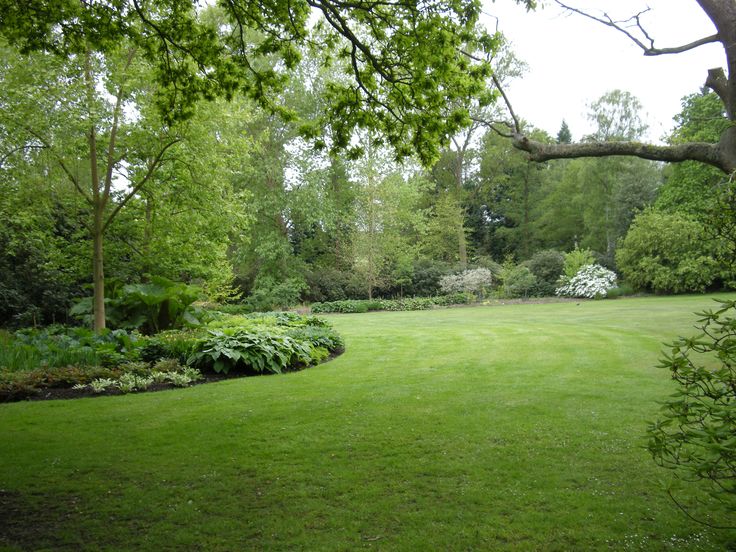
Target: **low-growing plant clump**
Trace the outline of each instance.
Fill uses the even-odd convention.
[[[166,331],[150,336],[123,330],[105,331],[99,334],[83,329],[58,326],[40,330],[24,330],[0,335],[0,402],[33,398],[51,398],[65,396],[122,393],[187,386],[206,379],[291,371],[320,363],[345,349],[343,340],[326,321],[316,317],[284,312],[251,314],[240,317],[212,311],[210,324],[194,328]]]
[[[403,311],[426,310],[438,307],[443,307],[466,304],[472,301],[473,297],[465,293],[458,292],[452,294],[434,297],[425,297],[394,299],[348,300],[312,303],[311,308],[312,313],[363,313],[373,311]]]

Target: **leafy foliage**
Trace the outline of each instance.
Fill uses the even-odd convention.
[[[536,287],[537,281],[535,276],[528,267],[522,264],[516,265],[509,261],[504,263],[501,277],[502,281],[501,292],[502,296],[506,298],[512,298],[527,297],[532,294]]]
[[[720,308],[699,313],[698,327],[700,335],[689,338],[681,337],[669,345],[671,351],[660,360],[660,367],[669,371],[677,386],[676,392],[663,403],[660,419],[648,426],[648,449],[657,464],[673,471],[674,476],[684,481],[707,481],[711,494],[729,505],[736,512],[736,301],[719,301]]]
[[[442,296],[419,298],[406,298],[394,300],[385,299],[371,300],[350,300],[312,303],[311,307],[312,313],[363,313],[371,311],[398,311],[425,310],[437,307],[464,304],[469,303],[469,297],[464,293],[455,293]]]
[[[196,287],[157,276],[152,276],[150,282],[123,286],[115,296],[106,300],[108,322],[111,327],[137,329],[146,334],[154,334],[164,330],[186,326],[200,326],[204,311],[193,306],[201,291]],[[88,323],[92,316],[92,298],[85,298],[77,303],[70,312]]]
[[[553,295],[558,281],[564,270],[565,257],[561,252],[552,249],[539,251],[532,256],[533,257],[524,263],[529,269],[536,279],[536,284],[534,290],[534,295],[545,296],[549,296]]]
[[[679,293],[691,291],[702,291],[714,282],[719,274],[718,264],[714,258],[714,243],[706,239],[705,231],[702,225],[691,217],[681,213],[664,213],[653,210],[647,210],[636,217],[628,233],[619,246],[616,256],[617,266],[627,282],[636,287],[649,289],[659,293]]]
[[[576,248],[569,252],[564,254],[564,258],[563,273],[565,277],[572,278],[579,272],[581,268],[594,263],[595,258],[591,250],[585,249],[580,249],[576,247]]]
[[[188,364],[207,368],[219,373],[227,373],[231,370],[239,369],[256,373],[280,373],[297,364],[309,365],[311,361],[309,343],[298,341],[288,336],[263,332],[255,333],[244,331],[237,331],[230,334],[212,329],[209,337],[202,342],[188,360]]]
[[[200,10],[195,0],[164,0],[151,4],[123,1],[110,5],[66,3],[55,9],[28,9],[8,2],[0,12],[0,33],[15,46],[26,51],[48,51],[67,56],[91,50],[108,53],[123,43],[130,43],[155,67],[156,103],[167,124],[190,117],[198,100],[232,96],[239,90],[269,110],[291,115],[274,97],[286,86],[288,71],[297,67],[307,46],[320,53],[323,63],[338,74],[352,75],[352,79],[334,79],[326,91],[326,112],[319,119],[303,123],[302,134],[317,139],[324,124],[331,124],[333,148],[348,148],[354,127],[378,130],[401,157],[415,151],[425,163],[437,157],[439,142],[469,122],[466,106],[474,100],[487,105],[495,98],[484,86],[491,70],[485,59],[499,49],[500,39],[478,28],[480,3],[437,0],[421,4],[405,1],[368,7],[325,0],[311,5],[324,17],[316,26],[309,23],[310,3],[278,1],[260,5],[242,1],[223,2],[217,10]],[[258,40],[251,39],[255,31],[261,33]],[[519,1],[528,6],[534,5],[530,0]]]
[[[440,279],[440,286],[443,292],[447,294],[454,293],[470,293],[475,295],[477,299],[481,299],[488,294],[494,283],[494,277],[492,272],[486,268],[477,268],[464,271],[460,273],[446,276]]]
[[[44,329],[26,329],[0,336],[0,371],[26,371],[41,367],[57,368],[69,365],[90,366],[105,366],[112,367],[127,359],[135,359],[142,342],[139,335],[122,330],[106,331],[96,334],[84,328],[73,328],[62,326],[50,326]]]

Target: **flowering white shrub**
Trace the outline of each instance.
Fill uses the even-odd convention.
[[[492,286],[493,280],[493,275],[491,271],[485,268],[479,268],[475,269],[469,270],[457,274],[444,276],[439,281],[442,291],[446,293],[461,292],[468,292],[482,295],[486,290]]]
[[[561,296],[585,298],[594,298],[597,296],[605,296],[609,289],[616,287],[616,274],[613,272],[597,264],[590,264],[583,267],[570,279],[555,291],[556,295]]]

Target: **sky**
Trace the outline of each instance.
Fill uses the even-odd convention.
[[[706,79],[708,68],[725,66],[725,57],[719,45],[707,45],[683,54],[645,57],[642,50],[621,33],[576,14],[568,14],[550,0],[543,0],[545,6],[529,13],[511,0],[484,0],[485,23],[492,32],[497,26],[511,42],[514,53],[529,66],[527,72],[508,86],[506,91],[518,116],[555,136],[565,118],[576,140],[593,130],[587,120],[588,105],[610,90],[619,89],[632,93],[643,105],[644,119],[649,125],[647,139],[660,143],[674,126],[673,118],[680,110],[682,97],[699,91]],[[615,18],[625,19],[649,7],[650,11],[641,17],[642,24],[655,41],[655,47],[674,47],[714,34],[716,30],[694,0],[567,0],[567,4],[599,15],[605,11]]]

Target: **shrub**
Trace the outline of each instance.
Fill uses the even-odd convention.
[[[535,287],[537,282],[535,277],[527,266],[522,265],[514,266],[511,262],[505,263],[502,272],[502,295],[507,298],[527,297],[531,294]]]
[[[327,349],[325,350],[335,352],[344,349],[344,342],[342,338],[336,331],[329,327],[321,327],[310,326],[306,327],[300,327],[289,329],[286,335],[300,342],[308,342],[314,347]]]
[[[302,279],[296,278],[291,278],[278,282],[272,278],[268,277],[264,277],[258,279],[250,295],[245,299],[244,304],[247,305],[251,312],[262,312],[288,308],[299,303],[301,294],[307,287],[306,283]]]
[[[652,210],[648,210],[638,215],[632,223],[627,234],[618,247],[616,255],[616,262],[624,278],[635,287],[649,289],[658,293],[678,293],[696,291],[704,291],[719,276],[719,268],[714,256],[714,246],[712,241],[706,239],[705,231],[702,224],[681,213],[663,213]]]
[[[203,330],[169,330],[148,338],[144,340],[144,345],[141,347],[139,355],[141,359],[147,362],[154,362],[161,359],[170,358],[175,359],[181,363],[185,363],[186,361],[206,334]]]
[[[605,297],[609,289],[615,287],[616,283],[616,275],[611,271],[599,265],[593,264],[582,267],[575,276],[556,290],[556,295],[561,296],[584,298],[590,298]]]
[[[588,249],[579,249],[577,247],[573,250],[564,254],[564,258],[563,273],[566,278],[571,279],[584,267],[595,263],[595,257],[592,251]]]
[[[736,301],[719,301],[720,309],[699,313],[698,327],[702,334],[691,338],[680,338],[670,345],[671,353],[664,355],[660,362],[660,367],[668,370],[678,387],[677,392],[663,403],[661,419],[651,424],[648,429],[648,449],[657,464],[673,471],[675,477],[685,481],[708,481],[710,494],[736,509]]]
[[[29,329],[19,330],[10,337],[5,334],[0,352],[0,368],[7,370],[32,370],[41,366],[57,367],[70,365],[89,366],[112,366],[127,360],[136,360],[138,353],[138,349],[142,344],[140,336],[135,333],[129,333],[123,330],[106,330],[98,334],[84,328],[73,328],[56,325],[41,329]]]
[[[311,305],[312,313],[363,313],[375,310],[395,311],[424,310],[440,306],[449,306],[471,302],[475,297],[471,294],[459,292],[442,296],[423,298],[406,298],[395,300],[388,299],[376,300],[351,300],[317,303]]]
[[[562,253],[556,250],[551,249],[536,252],[529,261],[524,263],[535,277],[536,283],[533,292],[534,295],[543,296],[553,296],[560,277],[564,272],[565,257]]]
[[[450,269],[446,263],[425,258],[415,261],[413,268],[413,273],[411,277],[411,283],[404,286],[404,291],[405,295],[421,297],[428,297],[437,295],[441,292],[440,281],[443,276],[447,275]]]
[[[626,283],[619,283],[617,287],[613,287],[607,291],[606,298],[613,299],[621,297],[634,295],[636,291],[633,287]]]
[[[355,281],[357,277],[351,272],[347,272],[331,267],[317,267],[306,273],[306,278],[307,288],[304,293],[304,297],[309,301],[334,301],[347,299],[359,286]]]
[[[448,293],[455,293],[460,292],[469,293],[473,293],[478,299],[482,299],[490,290],[493,284],[494,280],[491,270],[484,268],[475,268],[477,269],[466,270],[460,273],[445,276],[440,279],[440,286],[443,292]]]

